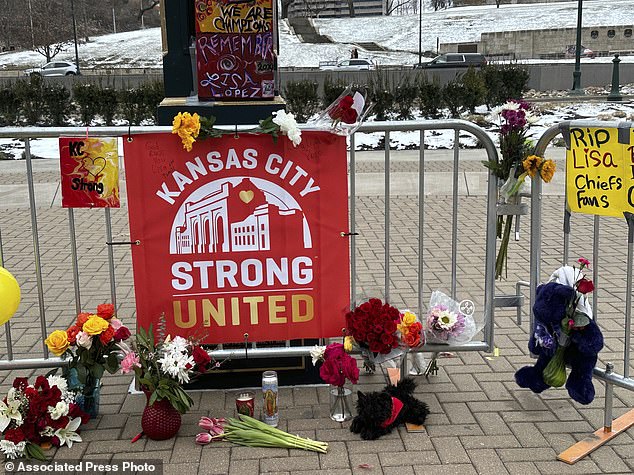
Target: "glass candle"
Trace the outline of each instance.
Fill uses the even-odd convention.
[[[236,409],[238,414],[243,414],[252,417],[254,416],[254,407],[255,393],[248,391],[244,392],[236,394]]]

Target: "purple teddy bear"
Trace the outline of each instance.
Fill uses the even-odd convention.
[[[565,315],[566,309],[574,294],[575,290],[569,286],[552,282],[538,286],[536,293],[536,298],[533,308],[535,320],[535,327],[529,339],[528,347],[530,352],[538,356],[535,366],[526,366],[516,372],[515,377],[517,384],[521,387],[530,389],[537,394],[550,387],[543,381],[543,372],[554,354],[558,346],[557,338],[561,333],[561,322]],[[565,385],[571,398],[582,404],[589,404],[594,399],[595,391],[592,380],[592,373],[597,361],[598,352],[603,348],[603,335],[594,320],[590,319],[589,324],[582,328],[572,330],[570,334],[570,343],[565,352],[564,359],[567,366],[571,369]]]

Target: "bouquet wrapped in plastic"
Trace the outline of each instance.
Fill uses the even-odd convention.
[[[473,313],[473,304],[462,307],[469,310],[460,311],[462,305],[440,291],[434,291],[430,299],[430,303],[426,321],[427,325],[426,332],[427,342],[432,343],[442,343],[456,345],[468,343],[481,330],[483,326],[482,322],[476,322]]]
[[[359,90],[355,90],[352,86],[348,86],[336,100],[331,104],[315,119],[309,122],[309,126],[320,129],[325,129],[333,133],[340,135],[350,135],[357,130],[367,115],[373,105],[367,103],[365,93]]]

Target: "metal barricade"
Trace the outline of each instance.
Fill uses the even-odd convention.
[[[449,295],[457,299],[460,279],[458,268],[458,247],[460,239],[459,217],[459,200],[460,133],[465,132],[475,137],[484,151],[479,159],[497,160],[497,151],[491,139],[483,129],[469,122],[458,120],[445,121],[421,121],[377,122],[362,125],[354,135],[350,136],[349,174],[351,253],[351,300],[354,305],[359,299],[356,284],[358,280],[358,240],[357,191],[357,157],[355,142],[359,134],[378,133],[384,136],[384,201],[383,242],[379,246],[383,251],[383,288],[380,292],[385,300],[390,300],[395,269],[392,259],[394,255],[392,244],[394,237],[390,194],[392,183],[390,169],[393,153],[390,149],[390,134],[397,132],[418,132],[420,143],[424,144],[426,131],[453,131],[453,166],[451,180],[451,214],[450,223],[451,243]],[[50,128],[0,128],[0,138],[24,139],[33,252],[39,312],[39,335],[34,338],[42,340],[42,356],[22,358],[16,355],[11,329],[12,321],[3,325],[7,351],[0,361],[0,370],[29,369],[60,366],[65,363],[58,358],[50,357],[44,341],[48,333],[47,306],[42,272],[43,266],[33,174],[31,140],[35,138],[57,138],[61,136],[81,136],[87,134],[87,129],[78,127]],[[483,232],[484,257],[479,268],[480,277],[484,279],[484,293],[480,296],[484,325],[481,339],[460,346],[427,344],[415,351],[435,353],[450,351],[490,351],[493,346],[494,296],[494,270],[495,260],[497,179],[487,171],[486,199],[483,212],[486,226],[478,226]],[[424,291],[429,282],[425,277],[425,229],[427,225],[425,221],[425,147],[421,145],[418,149],[418,233],[416,239],[416,263],[407,262],[397,268],[400,273],[404,267],[415,267],[417,275],[415,286],[418,314],[425,312]],[[68,209],[69,243],[75,310],[78,314],[82,307],[82,289],[79,278],[79,268],[90,263],[91,257],[83,255],[78,250],[74,210]],[[135,244],[128,242],[113,242],[112,219],[110,209],[104,211],[110,298],[118,309],[117,267],[113,248],[114,244]],[[170,133],[170,127],[90,127],[89,134],[96,137],[124,137],[130,134],[157,133]],[[312,346],[290,346],[287,341],[285,346],[263,348],[251,343],[248,358],[279,356],[307,356]],[[219,347],[209,353],[218,359],[246,357],[244,350]],[[0,234],[0,264],[4,264],[2,251],[3,235]],[[416,221],[413,216],[406,216],[413,230]],[[22,309],[13,321],[19,321],[26,310]],[[248,126],[238,126],[236,131],[247,130]],[[61,235],[57,235],[57,246],[61,245]],[[13,262],[6,262],[6,267],[11,268]],[[469,255],[473,254],[472,247],[467,250]],[[0,214],[0,232],[3,224]]]
[[[631,391],[634,390],[634,379],[630,377],[631,351],[632,279],[632,267],[634,259],[634,215],[625,212],[624,220],[627,227],[627,233],[610,237],[617,244],[621,238],[627,243],[627,256],[625,266],[625,296],[622,307],[624,318],[622,375],[614,372],[614,364],[608,361],[605,368],[595,367],[592,375],[605,383],[604,427],[599,429],[591,435],[559,454],[557,458],[571,465],[634,424],[634,408],[614,421],[612,416],[613,408],[613,388],[617,386]],[[532,181],[531,198],[530,289],[530,309],[535,301],[536,289],[540,282],[542,253],[542,183],[540,179]],[[599,241],[601,225],[607,219],[615,220],[616,218],[592,216],[592,250],[593,280],[598,289],[593,293],[592,304],[595,321],[601,326],[601,314],[599,305],[600,277],[598,270],[602,262]],[[622,128],[623,123],[598,122],[586,121],[579,122],[565,121],[546,130],[535,147],[535,155],[544,156],[547,146],[558,136],[576,125],[580,127]],[[563,236],[561,264],[565,265],[569,263],[570,244],[573,227],[572,222],[573,216],[566,201],[563,212]],[[534,314],[530,311],[530,329],[534,326]],[[614,298],[610,305],[615,306]]]

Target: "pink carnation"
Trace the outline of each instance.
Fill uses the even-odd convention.
[[[141,368],[139,356],[135,352],[131,352],[127,353],[121,362],[121,373],[126,374],[132,372],[136,368]]]

